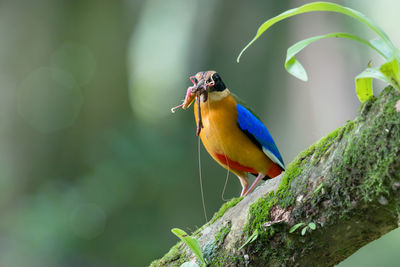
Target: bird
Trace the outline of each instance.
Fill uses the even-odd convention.
[[[205,148],[212,158],[222,166],[237,176],[240,181],[242,188],[240,196],[245,196],[252,192],[259,182],[263,179],[273,178],[282,173],[285,169],[285,165],[281,155],[271,135],[266,127],[250,108],[246,107],[241,100],[226,87],[220,76],[216,71],[211,70],[209,71],[199,72],[190,78],[194,86],[189,87],[182,108],[186,109],[195,101],[194,113],[197,124],[197,132]],[[250,187],[248,174],[256,175],[256,178]]]

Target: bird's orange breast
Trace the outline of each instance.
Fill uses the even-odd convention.
[[[229,169],[234,172],[240,172],[261,173],[266,174],[273,163],[264,153],[263,151],[250,140],[238,126],[236,100],[230,94],[220,99],[214,99],[209,96],[208,100],[200,104],[203,125],[204,127],[200,133],[200,137],[208,153],[222,166]],[[198,118],[197,110],[197,102],[194,107],[196,122]]]

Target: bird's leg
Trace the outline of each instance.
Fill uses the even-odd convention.
[[[259,181],[265,177],[265,175],[260,173],[259,173],[257,177],[249,189],[245,194],[246,195],[247,195],[252,192],[259,182]]]
[[[247,192],[248,187],[249,183],[249,180],[247,174],[240,174],[242,175],[237,175],[237,176],[239,179],[242,186],[242,188],[241,195],[239,196],[244,196]]]
[[[247,185],[246,187],[242,187],[242,190],[240,195],[241,197],[246,195],[248,187]]]

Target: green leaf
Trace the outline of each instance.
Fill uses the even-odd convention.
[[[373,78],[381,80],[389,84],[391,84],[391,83],[379,69],[371,68],[367,68],[361,73],[355,77],[356,88],[356,92],[359,99],[362,103],[369,99],[369,98],[373,96],[373,89],[372,80]]]
[[[253,233],[247,240],[239,249],[240,250],[248,244],[256,240],[258,236],[258,230],[256,229]]]
[[[392,86],[399,90],[400,90],[400,80],[399,69],[399,65],[397,57],[394,57],[391,61],[387,62],[380,67],[379,69],[381,73],[382,73]]]
[[[355,77],[357,95],[360,101],[364,102],[368,99],[373,96],[373,91],[372,80],[373,78],[381,80],[391,85],[400,91],[400,78],[398,58],[397,58],[396,53],[393,58],[389,61],[380,66],[379,69],[373,68],[368,68]]]
[[[366,78],[356,78],[356,90],[357,96],[360,102],[363,103],[367,100],[373,96],[373,83],[372,78],[364,77]]]
[[[199,265],[195,263],[191,262],[186,262],[181,265],[179,266],[182,267],[199,267]]]
[[[372,77],[369,76],[365,76],[368,73],[365,72],[369,69],[367,69],[355,78],[356,88],[356,92],[359,99],[361,103],[365,102],[367,100],[371,97],[373,96],[373,88]],[[363,76],[364,76],[366,77],[360,77]]]
[[[385,58],[385,54],[382,52],[370,42],[361,38],[358,36],[348,33],[340,32],[336,32],[338,33],[333,33],[312,37],[298,42],[288,48],[286,57],[285,66],[286,70],[291,74],[297,78],[304,81],[308,80],[306,71],[301,64],[295,57],[296,55],[309,45],[319,40],[327,38],[343,38],[357,41],[370,47],[375,50]]]
[[[368,41],[382,53],[380,54],[383,54],[385,59],[388,59],[392,57],[394,53],[393,48],[389,47],[388,46],[381,38],[378,38]]]
[[[197,257],[200,262],[202,266],[206,266],[206,264],[202,254],[201,248],[197,240],[194,238],[190,236],[184,231],[178,228],[174,228],[170,231],[173,233],[185,243],[192,251]]]
[[[313,194],[317,194],[321,189],[323,187],[323,183],[321,182],[318,187],[314,190]]]
[[[297,78],[303,81],[308,81],[308,77],[306,71],[300,62],[294,57],[293,57],[289,59],[287,58],[285,63],[285,67],[288,72]]]
[[[311,230],[315,230],[316,228],[316,224],[312,222],[311,221],[308,225],[308,226]]]
[[[301,232],[301,235],[304,236],[307,230],[307,226],[303,228]]]
[[[289,231],[289,233],[293,233],[294,232],[300,227],[306,224],[304,222],[300,222],[302,223],[299,223],[295,225],[292,227],[291,228]]]
[[[386,34],[380,27],[367,17],[363,14],[357,11],[337,4],[325,2],[314,2],[292,9],[288,10],[268,20],[261,25],[258,30],[255,36],[246,46],[240,53],[236,61],[239,62],[240,58],[244,52],[250,46],[270,27],[276,23],[290,17],[300,14],[317,11],[326,11],[340,13],[355,18],[369,27],[379,35],[383,43],[385,44],[389,51],[394,51],[395,49],[392,43],[389,38]]]

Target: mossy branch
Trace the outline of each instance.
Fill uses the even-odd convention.
[[[332,266],[342,261],[363,246],[398,227],[400,208],[400,115],[394,107],[400,97],[398,92],[389,86],[381,94],[379,98],[370,100],[363,104],[358,117],[325,137],[302,153],[290,164],[283,176],[268,181],[251,194],[240,201],[236,200],[224,205],[223,211],[216,214],[212,221],[193,234],[198,239],[205,258],[210,266]],[[182,243],[178,243],[162,258],[153,262],[151,266],[178,266],[188,260],[195,262],[197,258]],[[253,241],[243,246],[249,238]]]

